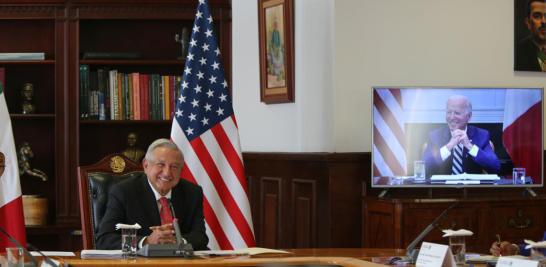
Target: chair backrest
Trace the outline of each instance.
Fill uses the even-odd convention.
[[[103,218],[108,200],[108,194],[111,186],[125,179],[139,174],[142,170],[141,165],[134,162],[121,154],[110,154],[94,164],[85,166],[78,167],[78,176],[79,198],[82,233],[83,249],[95,249],[95,235],[98,231],[101,219]]]

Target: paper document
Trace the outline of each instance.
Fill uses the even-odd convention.
[[[546,248],[546,241],[534,242],[535,241],[525,239],[524,242],[527,244],[525,248],[527,249],[534,248]]]
[[[461,173],[463,174],[451,175],[432,175],[431,179],[432,181],[437,180],[500,180],[499,176],[495,174],[473,174]]]
[[[447,229],[441,231],[445,233],[444,234],[442,237],[459,236],[472,236],[473,234],[473,232],[469,230],[463,229],[456,230]]]
[[[478,180],[448,180],[444,182],[446,183],[444,184],[454,184],[452,185],[461,184],[480,184],[480,181]]]
[[[122,258],[122,251],[120,250],[82,250],[81,253],[81,258],[84,259],[111,259]]]
[[[47,256],[57,256],[64,257],[75,256],[75,253],[68,251],[42,251],[43,254]],[[30,251],[30,254],[33,256],[42,256],[41,254],[36,251]]]
[[[467,260],[468,263],[482,263],[491,262],[495,262],[499,259],[498,258],[497,256],[489,255],[480,255],[482,256],[470,257]]]
[[[115,225],[116,229],[116,230],[123,229],[141,229],[141,226],[137,223],[133,224],[135,225],[131,225],[119,223]]]
[[[195,255],[200,256],[223,256],[244,255],[250,255],[250,256],[262,254],[287,254],[291,253],[291,252],[280,250],[270,249],[257,247],[253,247],[251,248],[232,250],[212,250],[194,251]]]
[[[468,257],[467,259],[467,263],[481,263],[496,262],[499,258],[499,257],[491,255],[480,255],[482,256],[472,257]],[[505,257],[506,258],[527,259],[528,259],[528,257],[519,255],[514,255]]]

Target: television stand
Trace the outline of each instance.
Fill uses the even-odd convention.
[[[508,240],[517,240],[523,237],[539,237],[543,235],[546,228],[546,195],[540,193],[535,197],[509,195],[474,196],[469,189],[469,197],[465,199],[440,198],[434,199],[409,197],[403,198],[397,198],[393,197],[381,199],[373,196],[366,196],[362,198],[362,246],[368,248],[405,248],[436,218],[451,205],[458,203],[439,224],[437,229],[432,230],[425,238],[428,242],[445,243],[446,239],[441,237],[442,233],[439,229],[468,229],[474,232],[474,235],[466,240],[467,250],[487,254],[496,234],[499,234]]]
[[[427,191],[428,199],[434,199],[433,190],[433,188],[428,188]],[[468,192],[467,188],[462,188],[462,195],[461,199],[467,199],[468,197]]]
[[[524,193],[524,195],[528,194],[532,197],[537,197],[537,195],[532,188],[528,187],[526,187]]]

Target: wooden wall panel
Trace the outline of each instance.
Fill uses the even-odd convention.
[[[281,236],[280,229],[281,212],[282,186],[282,182],[280,178],[261,177],[260,182],[262,195],[261,196],[260,204],[261,210],[260,223],[263,227],[261,228],[260,235],[263,239],[263,243],[265,247],[279,247],[279,242],[278,238]]]
[[[338,247],[361,247],[361,199],[364,177],[363,172],[368,164],[364,160],[363,153],[243,153],[246,172],[249,181],[250,199],[257,242],[258,246],[281,248]],[[280,204],[274,207],[264,205],[264,199]],[[271,209],[279,207],[275,212],[279,217],[273,217]],[[273,190],[273,180],[276,184]]]
[[[316,217],[317,196],[316,191],[316,181],[313,180],[297,179],[292,180],[292,198],[291,202],[295,204],[293,211],[293,222],[295,226],[294,243],[296,244],[296,248],[309,248],[311,244],[315,244],[315,240],[314,240],[318,233],[316,233],[316,225],[318,221]]]

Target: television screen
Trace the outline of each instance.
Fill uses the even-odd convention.
[[[407,87],[400,88],[374,87],[372,99],[373,103],[372,118],[373,128],[372,139],[372,187],[483,187],[487,186],[504,187],[534,187],[542,186],[543,162],[543,88],[441,88]]]

